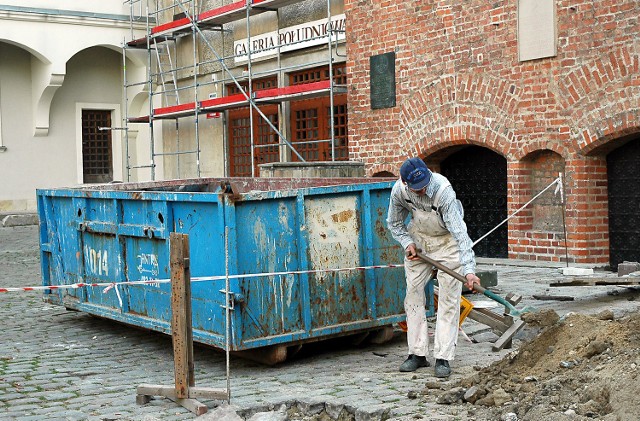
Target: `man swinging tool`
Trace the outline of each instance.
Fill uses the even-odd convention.
[[[433,267],[418,256],[418,250],[435,260],[464,275],[467,281],[464,285],[471,290],[481,282],[475,274],[475,256],[463,217],[463,208],[448,180],[443,175],[432,173],[421,159],[416,157],[405,160],[400,169],[401,177],[392,188],[387,220],[387,224],[394,239],[400,243],[405,251],[404,265],[407,286],[404,306],[407,318],[407,335],[409,355],[400,367],[400,372],[410,372],[430,365],[426,358],[428,347],[428,334],[425,307],[426,301],[425,286]],[[438,271],[439,295],[434,345],[435,375],[440,378],[447,378],[451,373],[449,362],[454,359],[458,335],[462,283],[442,271]],[[405,222],[410,213],[411,219],[409,225]]]

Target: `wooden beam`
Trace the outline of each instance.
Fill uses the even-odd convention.
[[[525,322],[519,319],[514,322],[512,326],[507,329],[500,338],[496,341],[492,347],[493,352],[498,351],[506,347],[508,348],[510,347],[513,336],[521,330],[524,326]]]
[[[537,300],[546,300],[567,301],[573,301],[575,297],[571,296],[559,295],[541,294],[537,295],[538,294],[533,294],[532,297]]]
[[[137,387],[136,403],[143,405],[149,402],[152,396],[162,396],[172,400],[198,416],[208,412],[208,407],[194,398],[229,400],[228,390],[211,388],[195,387],[195,379],[192,324],[189,242],[188,234],[171,233],[170,238],[171,299],[172,314],[171,319],[171,327],[174,355],[175,384],[171,386],[144,384]]]
[[[208,410],[207,406],[194,399],[186,398],[175,398],[174,401],[185,408],[192,412],[197,416],[205,414]]]
[[[602,277],[594,276],[592,277],[570,277],[557,281],[555,280],[549,283],[549,287],[578,286],[629,286],[640,285],[640,277]]]
[[[171,325],[174,353],[175,387],[177,398],[188,398],[189,394],[188,389],[195,384],[193,377],[194,370],[193,357],[191,306],[189,260],[189,241],[187,235],[178,233],[170,233],[171,299],[172,314]]]
[[[505,320],[504,316],[500,316],[488,309],[478,308],[473,308],[467,317],[473,320],[490,327],[493,330],[500,335],[506,331],[510,326]]]

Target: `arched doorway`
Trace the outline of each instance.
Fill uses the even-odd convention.
[[[441,162],[441,172],[449,179],[465,209],[465,220],[471,240],[475,241],[496,226],[507,217],[507,163],[505,158],[489,149],[477,146],[470,146],[452,154]],[[499,258],[508,258],[508,226],[504,224],[473,248],[477,256]]]
[[[388,171],[380,171],[382,172],[378,172],[372,175],[373,178],[395,178],[396,176],[392,173]]]
[[[624,261],[640,261],[640,135],[635,135],[630,141],[607,155],[609,218],[610,255],[610,264],[613,269],[617,269],[618,264]]]

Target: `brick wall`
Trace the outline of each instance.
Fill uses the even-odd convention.
[[[640,132],[640,6],[636,0],[588,2],[580,1],[557,1],[558,55],[551,58],[519,62],[517,47],[517,1],[486,2],[482,0],[421,2],[344,0],[348,26],[347,38],[349,85],[349,134],[351,160],[364,161],[368,175],[386,171],[396,174],[400,163],[409,156],[420,156],[428,160],[454,145],[475,144],[489,148],[505,157],[508,164],[508,205],[510,213],[529,200],[534,192],[550,175],[540,176],[546,157],[553,161],[553,168],[565,171],[567,250],[570,262],[608,262],[608,221],[605,147],[624,135]],[[565,260],[564,232],[557,227],[558,205],[529,209],[509,222],[509,249],[511,257],[547,260]],[[371,110],[369,95],[369,57],[390,51],[396,51],[396,82],[397,104],[394,108]],[[545,228],[533,219],[556,218],[556,226]]]

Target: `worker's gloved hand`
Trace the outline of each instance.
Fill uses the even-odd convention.
[[[417,256],[418,250],[414,243],[410,243],[405,250],[405,256],[410,260],[415,260],[419,259],[418,254]]]
[[[471,273],[470,273],[465,276],[467,282],[464,283],[466,287],[474,292],[476,292],[474,289],[474,285],[480,285],[480,280],[475,274]]]

